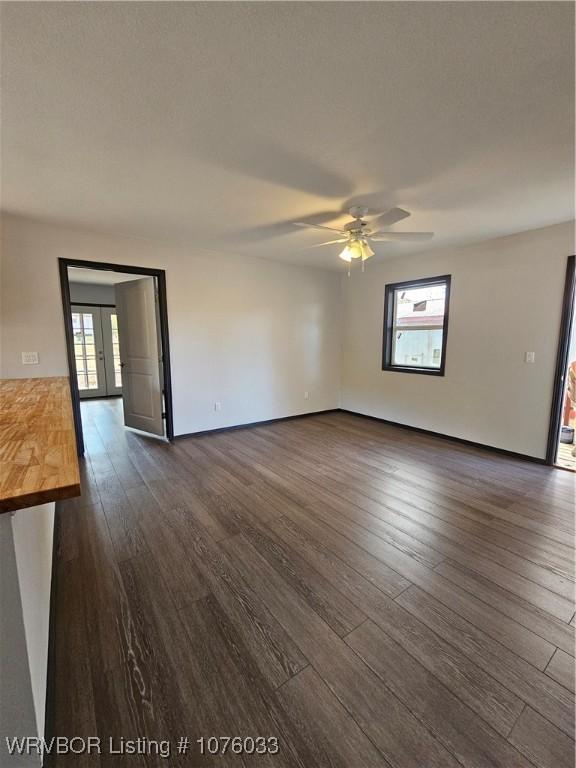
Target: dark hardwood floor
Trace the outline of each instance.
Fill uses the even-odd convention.
[[[566,768],[574,766],[574,515],[576,475],[395,428],[343,413],[334,413],[176,441],[170,445],[129,432],[121,426],[119,399],[82,403],[87,453],[83,465],[83,496],[59,504],[56,575],[54,720],[56,735],[102,736],[102,754],[58,758],[54,765],[125,766],[238,765],[360,768],[382,766],[397,768]],[[198,737],[277,737],[278,754],[199,756]],[[171,740],[172,756],[108,754],[108,738]],[[175,754],[179,738],[191,738],[187,755]]]

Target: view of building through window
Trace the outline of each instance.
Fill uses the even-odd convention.
[[[446,291],[446,283],[427,286],[396,290],[394,296],[394,319],[392,361],[392,365],[432,368],[440,368],[441,363]]]

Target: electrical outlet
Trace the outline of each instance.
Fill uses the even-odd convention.
[[[39,357],[38,352],[21,352],[22,362],[23,365],[30,365],[39,363]]]
[[[309,393],[310,392],[306,391],[304,393],[304,399],[308,400],[309,398]]]
[[[220,411],[221,409],[221,402],[216,401],[214,404],[214,411]]]
[[[531,351],[527,351],[525,354],[525,362],[528,363],[535,363],[535,352]]]

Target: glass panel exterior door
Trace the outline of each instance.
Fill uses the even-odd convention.
[[[98,397],[106,394],[106,380],[104,362],[104,354],[102,338],[101,312],[99,307],[75,305],[72,308],[72,320],[74,339],[74,352],[76,371],[80,397]]]
[[[117,315],[115,307],[101,307],[102,329],[107,390],[107,395],[120,395],[122,392],[122,375],[120,363],[119,341]]]

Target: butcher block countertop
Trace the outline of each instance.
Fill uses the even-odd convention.
[[[12,511],[53,501],[80,495],[80,481],[73,418],[68,379],[64,377],[20,379],[0,379],[0,513]]]

